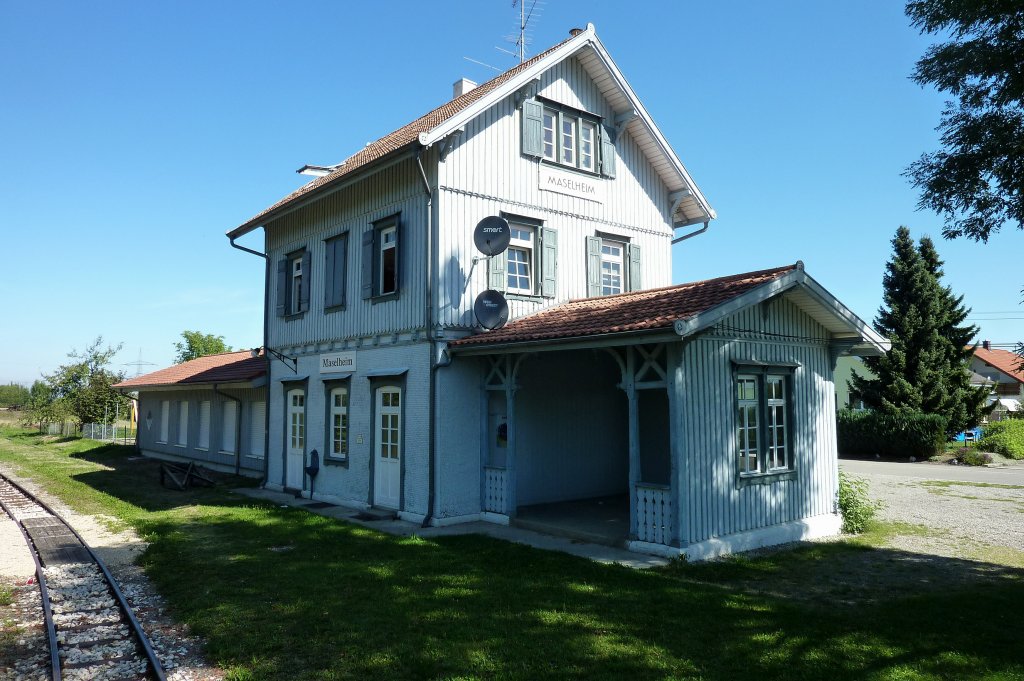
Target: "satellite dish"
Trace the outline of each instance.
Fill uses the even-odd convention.
[[[474,313],[480,325],[487,329],[492,330],[504,326],[508,319],[509,313],[507,301],[501,293],[495,290],[488,289],[478,295],[474,303]]]
[[[499,216],[490,216],[481,220],[477,225],[474,232],[474,242],[478,250],[486,256],[493,256],[501,253],[507,248],[510,242],[511,234],[509,224],[505,219]]]

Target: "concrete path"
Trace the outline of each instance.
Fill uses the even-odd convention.
[[[505,526],[487,522],[472,522],[444,527],[431,527],[423,528],[418,524],[400,520],[367,520],[360,511],[340,506],[333,506],[326,508],[309,508],[304,505],[311,503],[307,498],[296,498],[291,494],[263,489],[244,488],[233,490],[243,495],[271,502],[280,506],[302,508],[310,512],[351,522],[394,535],[407,536],[417,535],[424,538],[455,535],[480,534],[545,550],[558,551],[608,564],[616,564],[639,569],[667,565],[670,561],[664,558],[631,552],[624,549],[595,544],[544,534],[521,528]]]
[[[1011,465],[1003,467],[990,467],[958,466],[921,462],[910,463],[905,462],[870,461],[847,459],[843,459],[839,461],[840,469],[854,475],[885,475],[927,479],[1024,486],[1024,465]]]

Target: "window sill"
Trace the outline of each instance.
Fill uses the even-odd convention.
[[[197,447],[195,448],[197,451],[208,452],[209,450],[209,448],[207,447]]]
[[[290,314],[283,315],[283,321],[288,322],[295,321],[303,318],[305,314],[304,310],[303,312],[299,312]]]
[[[218,453],[222,455],[231,456],[237,456],[237,452],[224,450],[219,450]]]
[[[553,299],[553,296],[544,296],[539,294],[535,294],[513,293],[509,292],[505,294],[506,300],[511,300],[531,302],[539,302],[545,300]]]
[[[375,305],[379,303],[389,302],[395,300],[399,299],[399,292],[397,291],[392,293],[376,295],[371,297],[371,304]]]
[[[185,444],[175,444],[174,447],[182,449],[187,449],[189,445]]]
[[[542,164],[554,168],[583,175],[589,177],[598,178],[602,178],[602,175],[596,170],[588,170],[572,165],[564,164],[556,160],[549,159],[542,156],[539,158]]]
[[[345,468],[349,468],[349,461],[348,457],[342,458],[326,456],[323,459],[323,463],[326,465],[337,466]]]
[[[265,457],[262,455],[257,455],[247,454],[246,457],[248,459],[259,460],[263,460]]]
[[[737,488],[743,488],[748,486],[757,485],[773,484],[778,482],[796,480],[798,475],[796,470],[781,471],[759,474],[741,475],[737,484]]]
[[[336,305],[325,307],[324,314],[329,314],[337,312],[343,311],[347,308],[345,304]]]

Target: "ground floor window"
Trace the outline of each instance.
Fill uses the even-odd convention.
[[[333,458],[343,459],[348,457],[348,416],[349,396],[347,387],[337,387],[330,390],[329,395],[328,432],[327,439],[329,443],[328,455]]]
[[[791,375],[762,370],[739,373],[735,379],[736,413],[736,447],[739,473],[743,476],[748,476],[789,471],[792,467],[789,386],[791,382]]]
[[[181,447],[186,447],[188,443],[188,428],[189,404],[187,400],[179,401],[179,414],[177,438],[177,445]]]
[[[381,458],[396,460],[400,458],[400,420],[401,412],[400,408],[401,392],[398,387],[386,387],[378,390],[379,441],[380,445],[379,453]]]
[[[287,393],[288,407],[288,427],[289,447],[293,450],[303,450],[304,446],[305,432],[305,415],[304,390],[292,390]]]

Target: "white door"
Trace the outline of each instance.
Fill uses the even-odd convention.
[[[287,448],[286,487],[301,490],[303,485],[305,418],[304,391],[300,389],[287,392]]]
[[[375,435],[376,443],[374,475],[375,481],[374,504],[379,506],[398,510],[400,504],[401,450],[401,390],[395,387],[382,387],[376,391],[376,401],[377,426]]]

